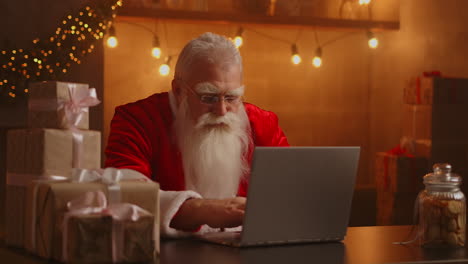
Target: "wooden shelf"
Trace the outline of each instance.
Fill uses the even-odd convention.
[[[149,19],[160,19],[167,20],[186,21],[190,23],[196,22],[205,23],[244,24],[249,24],[286,27],[310,27],[327,29],[354,30],[365,30],[369,29],[374,31],[387,30],[398,30],[400,26],[399,21],[382,21],[360,20],[339,19],[327,18],[296,16],[270,16],[259,14],[233,13],[222,13],[180,10],[139,8],[126,7],[119,10],[117,19],[125,20],[134,18]]]

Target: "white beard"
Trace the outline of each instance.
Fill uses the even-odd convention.
[[[192,122],[186,97],[181,103],[176,112],[175,123],[175,127],[177,142],[181,152],[185,178],[186,189],[196,191],[205,198],[214,199],[230,198],[236,196],[239,184],[242,178],[249,170],[248,161],[244,159],[244,155],[247,151],[251,140],[250,135],[250,124],[243,105],[240,106],[238,113],[229,112],[223,116],[217,116],[211,113],[207,113],[200,117],[195,125],[193,121]]]

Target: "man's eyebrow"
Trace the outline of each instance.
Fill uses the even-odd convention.
[[[226,93],[226,95],[235,96],[243,96],[244,92],[244,86],[242,86],[235,89],[231,90],[230,91]]]
[[[215,94],[219,93],[219,88],[212,84],[213,83],[207,82],[204,82],[196,84],[195,89],[198,93],[204,93]]]
[[[219,92],[219,88],[211,83],[209,82],[204,82],[196,85],[195,89],[198,93],[213,94],[218,94]],[[242,96],[244,93],[244,86],[241,86],[237,88],[229,91],[225,94],[227,95],[234,96]]]

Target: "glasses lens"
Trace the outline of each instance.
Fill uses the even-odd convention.
[[[239,102],[240,97],[236,96],[228,96],[224,97],[225,102],[231,104],[235,104]]]
[[[218,102],[219,98],[218,96],[214,95],[201,95],[200,98],[201,102],[207,104],[213,104]]]

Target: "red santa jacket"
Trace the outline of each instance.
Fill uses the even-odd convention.
[[[138,171],[160,184],[162,190],[180,191],[185,190],[184,176],[181,155],[175,142],[173,127],[173,114],[171,110],[168,92],[153,95],[145,99],[117,107],[111,123],[111,129],[105,153],[106,157],[105,167],[127,168]],[[274,113],[263,110],[249,103],[244,104],[251,126],[253,146],[250,147],[246,157],[250,162],[254,146],[288,146],[287,139],[278,124],[278,118]],[[244,180],[239,184],[238,196],[247,196],[248,180]]]

